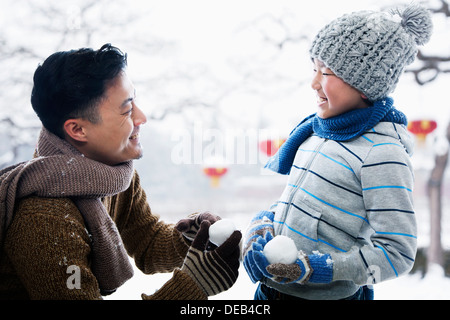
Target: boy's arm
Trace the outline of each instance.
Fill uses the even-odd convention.
[[[412,268],[415,257],[417,245],[417,235],[412,192],[413,192],[414,178],[412,168],[409,157],[401,145],[392,143],[374,146],[364,163],[361,172],[361,181],[363,194],[367,215],[366,228],[374,231],[367,244],[360,248],[355,248],[345,253],[336,253],[331,255],[334,264],[333,280],[352,280],[358,284],[375,283],[399,276]]]

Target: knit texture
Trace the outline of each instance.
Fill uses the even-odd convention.
[[[229,289],[234,284],[238,277],[239,259],[240,254],[239,245],[241,238],[241,233],[235,230],[232,235],[221,245],[215,249],[210,251],[206,250],[209,236],[208,235],[210,225],[209,221],[202,222],[201,227],[189,250],[181,270],[190,276],[204,291],[207,296],[212,296]]]
[[[6,234],[4,246],[0,248],[0,299],[102,299],[98,282],[91,269],[92,251],[92,239],[87,232],[84,219],[74,202],[68,198],[47,198],[31,196],[18,201],[16,206],[13,220]],[[160,220],[158,215],[153,214],[147,201],[146,195],[140,184],[139,175],[135,171],[129,189],[110,197],[105,197],[102,201],[108,213],[116,225],[129,256],[133,258],[138,268],[147,275],[162,272],[171,272],[182,265],[188,249],[182,236],[173,226]],[[176,299],[181,297],[185,299],[206,299],[204,292],[189,276],[175,272],[172,279],[160,289],[148,287],[149,291],[158,290],[148,299]],[[68,289],[67,281],[71,274],[66,271],[70,265],[78,266],[80,271],[80,289]]]
[[[322,138],[338,141],[347,141],[360,136],[366,131],[372,128],[380,122],[392,122],[407,125],[407,117],[393,106],[393,99],[387,96],[386,98],[375,102],[371,107],[353,110],[335,117],[323,119],[313,114],[306,118],[293,130],[288,138],[275,155],[268,162],[265,167],[280,174],[289,174],[294,159],[299,146],[313,133]]]
[[[264,211],[264,210],[257,213],[252,219],[247,229],[244,240],[243,251],[243,255],[244,257],[251,248],[252,243],[256,241],[260,236],[265,238],[267,233],[274,234],[273,223],[274,213],[270,211]]]
[[[175,226],[178,231],[182,233],[188,245],[191,245],[200,228],[201,222],[206,220],[210,222],[211,224],[218,220],[222,219],[221,218],[211,213],[207,212],[201,213],[195,213],[188,216],[188,218],[182,219]]]
[[[32,195],[50,198],[72,197],[83,216],[87,228],[93,239],[92,248],[92,269],[98,281],[103,294],[111,293],[133,275],[133,272],[119,234],[114,223],[109,216],[100,201],[100,197],[110,196],[125,190],[129,186],[133,171],[132,161],[112,167],[86,158],[68,143],[49,132],[44,127],[39,137],[35,159],[15,165],[0,171],[0,243],[3,243],[5,233],[13,218],[15,204],[17,200]]]
[[[311,276],[308,281],[312,283],[331,283],[333,276],[333,269],[331,257],[329,254],[312,254],[307,256],[309,264],[312,270]]]
[[[326,284],[331,282],[333,277],[333,270],[331,256],[328,254],[312,254],[307,256],[303,254],[299,254],[299,258],[294,264],[286,264],[278,263],[267,265],[266,270],[274,277],[273,280],[280,283],[292,283],[294,282],[302,284],[307,282],[319,284]]]
[[[163,287],[152,295],[143,294],[141,295],[143,300],[206,300],[208,296],[206,294],[203,290],[199,289],[198,284],[187,274],[178,269],[174,271],[174,275],[169,281],[165,283]]]
[[[399,78],[405,67],[413,62],[418,50],[417,46],[428,42],[432,32],[432,22],[430,13],[424,8],[416,5],[410,5],[402,9],[395,10],[390,13],[382,12],[363,11],[347,14],[333,21],[320,30],[313,41],[310,51],[311,57],[319,59],[340,78],[366,95],[370,101],[375,101],[384,98],[394,91]]]

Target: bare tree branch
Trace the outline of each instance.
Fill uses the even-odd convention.
[[[443,68],[442,65],[445,62],[450,62],[450,56],[429,56],[425,55],[419,50],[417,57],[418,60],[422,62],[422,66],[418,68],[414,69],[409,69],[405,70],[405,73],[412,73],[414,76],[416,82],[421,86],[433,81],[442,73],[450,73],[450,68]],[[424,77],[431,72],[432,76]]]

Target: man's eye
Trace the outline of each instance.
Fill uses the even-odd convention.
[[[122,114],[123,115],[128,115],[132,114],[133,108],[130,108],[129,110]]]

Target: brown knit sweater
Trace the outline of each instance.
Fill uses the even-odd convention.
[[[86,230],[82,216],[72,200],[65,198],[64,199],[29,197],[17,202],[14,218],[7,232],[4,246],[0,250],[0,299],[101,299],[98,283],[90,268],[91,240]],[[151,296],[143,295],[143,299],[207,299],[206,295],[191,278],[179,270],[184,260],[188,247],[174,226],[160,221],[158,216],[152,213],[143,190],[140,185],[139,177],[136,172],[130,186],[127,190],[112,197],[106,198],[102,201],[116,224],[128,254],[134,258],[137,267],[147,274],[174,271],[173,276],[166,284]],[[78,266],[80,276],[80,290],[68,285],[68,279],[74,274],[68,266]]]

